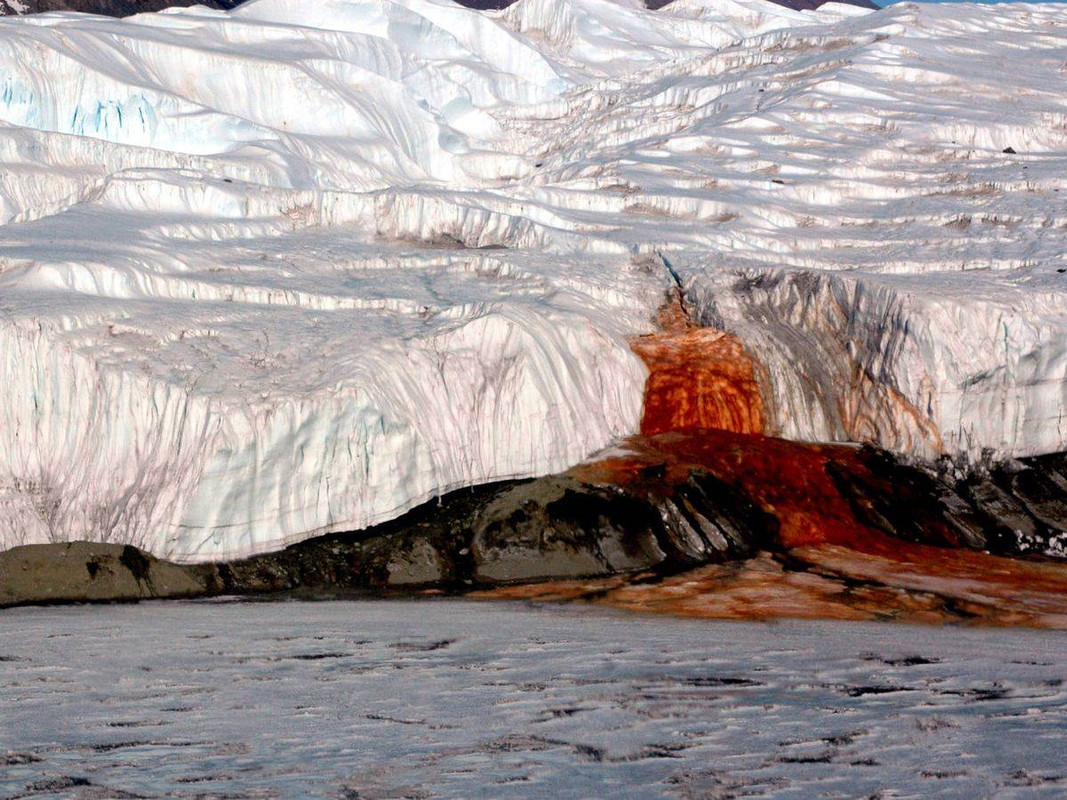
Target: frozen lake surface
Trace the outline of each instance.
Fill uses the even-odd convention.
[[[1067,789],[1066,634],[1031,631],[930,628],[833,622],[727,623],[630,616],[586,608],[448,601],[393,602],[149,603],[133,606],[30,608],[0,612],[0,795],[14,797],[238,796],[243,797],[502,797],[961,796],[1062,796]]]

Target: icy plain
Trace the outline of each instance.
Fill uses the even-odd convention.
[[[601,797],[875,796],[924,797],[1062,797],[1066,787],[1061,750],[1067,728],[1067,635],[1057,633],[835,623],[714,623],[639,617],[584,609],[427,601],[252,604],[180,603],[0,611],[0,795],[24,797]]]
[[[738,334],[758,363],[771,432],[798,439],[871,441],[915,455],[1022,455],[1067,449],[1067,295],[1067,10],[1062,6],[899,5],[873,14],[836,3],[803,13],[756,0],[680,0],[657,12],[606,0],[522,0],[503,12],[475,12],[442,0],[252,0],[230,13],[194,8],[122,19],[56,14],[0,19],[0,546],[73,539],[127,542],[182,562],[229,558],[275,549],[318,533],[367,527],[454,487],[561,470],[638,428],[646,372],[627,339],[650,331],[666,289],[680,283],[702,323]]]

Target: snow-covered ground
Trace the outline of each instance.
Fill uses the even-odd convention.
[[[1052,633],[834,623],[712,623],[629,616],[581,609],[447,602],[370,603],[143,604],[135,606],[0,611],[0,795],[26,797],[240,796],[245,797],[733,797],[738,796],[1057,797],[1067,790],[1061,751],[1067,731],[1067,635]]]
[[[839,4],[801,13],[756,0],[680,0],[657,12],[607,0],[522,0],[502,13],[475,12],[442,0],[254,0],[229,13],[192,8],[119,20],[64,14],[0,19],[0,546],[73,538],[130,542],[176,560],[208,560],[270,550],[314,534],[371,525],[455,486],[561,470],[638,427],[645,371],[626,339],[649,330],[666,286],[681,281],[704,322],[738,333],[760,365],[770,430],[794,438],[868,440],[908,452],[1018,455],[1067,449],[1065,246],[1067,242],[1067,11],[1061,6],[900,5],[873,14]]]

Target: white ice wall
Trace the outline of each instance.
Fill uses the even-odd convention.
[[[693,279],[690,297],[706,323],[735,331],[759,357],[773,431],[790,439],[864,441],[929,458],[943,454],[1005,457],[1067,449],[1067,428],[1063,420],[1067,399],[1067,340],[1062,292],[1055,281],[1028,275],[1013,286],[972,274],[964,291],[950,283],[895,276],[857,278],[851,275],[775,270],[756,270],[720,275],[711,283],[701,274]]]

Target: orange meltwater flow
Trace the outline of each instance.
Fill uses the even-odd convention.
[[[631,347],[644,361],[649,371],[645,392],[641,434],[650,436],[670,431],[699,430],[720,430],[749,434],[764,433],[763,403],[756,376],[755,364],[737,337],[712,329],[693,326],[688,320],[680,299],[675,298],[659,315],[660,332],[631,340]]]
[[[652,446],[668,463],[675,462],[684,469],[703,468],[743,490],[779,519],[781,544],[784,548],[829,543],[861,548],[875,532],[862,527],[824,469],[828,453],[848,459],[848,449],[840,446],[806,444],[765,437],[765,409],[757,377],[757,365],[737,337],[719,330],[697,327],[690,321],[681,297],[677,294],[661,310],[656,320],[661,331],[631,340],[632,350],[643,359],[649,371],[645,390],[641,437],[652,437],[671,432],[688,434],[666,447],[646,441],[637,450]],[[628,483],[620,464],[616,464],[615,482]],[[599,463],[610,471],[613,458]]]
[[[922,622],[959,621],[961,614],[983,624],[1021,624],[1067,627],[1067,571],[1061,565],[996,556],[981,552],[906,541],[864,524],[829,472],[828,465],[894,490],[888,479],[873,475],[854,445],[801,443],[765,436],[768,419],[757,376],[760,368],[735,335],[691,325],[678,298],[659,314],[660,332],[636,338],[630,344],[649,369],[640,435],[623,442],[623,452],[575,467],[573,474],[591,482],[641,489],[648,466],[664,469],[666,483],[683,482],[690,470],[701,469],[738,489],[778,521],[777,548],[814,571],[803,576],[767,566],[766,557],[731,565],[713,565],[658,582],[628,585],[616,579],[588,585],[598,601],[633,609],[709,617],[760,618],[787,616],[908,619]],[[581,598],[581,588],[557,582],[535,587],[504,589],[500,593],[552,599]],[[929,520],[932,540],[955,541],[939,520]],[[738,575],[744,575],[743,603],[739,601]],[[839,594],[832,604],[825,599],[831,590]],[[867,586],[866,595],[854,587]]]
[[[658,314],[659,332],[634,339],[630,345],[649,368],[639,440],[630,441],[631,448],[686,469],[703,468],[743,491],[779,520],[779,545],[788,548],[827,544],[883,553],[907,544],[861,523],[825,468],[830,460],[854,473],[867,471],[851,445],[802,443],[766,436],[766,413],[757,377],[758,365],[735,335],[692,325],[677,295]],[[615,472],[610,481],[625,484],[632,480],[623,464],[630,459],[609,458],[584,468]],[[671,443],[649,440],[667,433],[686,434],[673,438]]]

